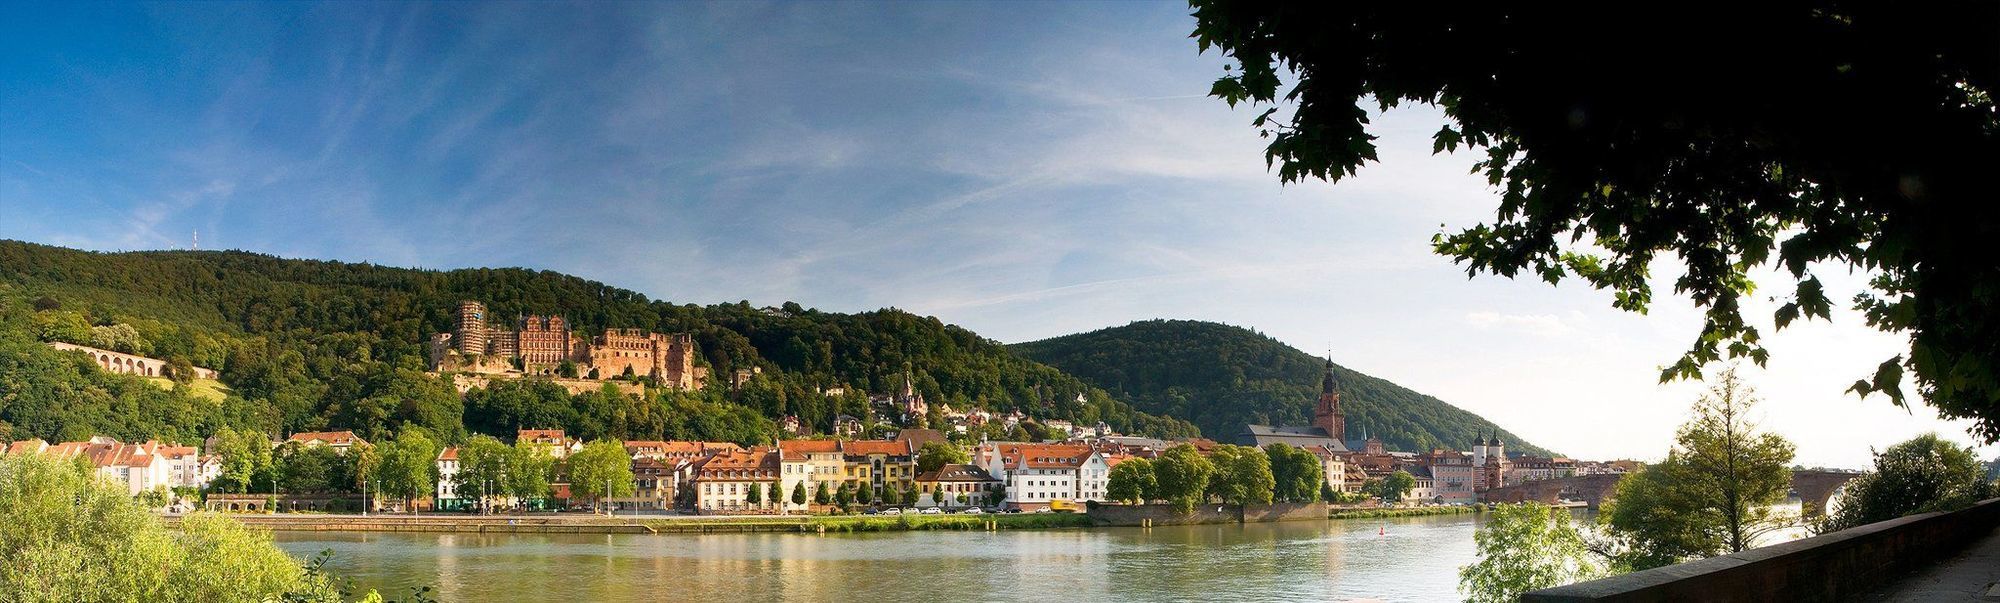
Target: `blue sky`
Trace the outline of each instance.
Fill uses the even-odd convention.
[[[1612,311],[1600,292],[1486,277],[1473,280],[1428,250],[1429,235],[1489,217],[1495,194],[1467,172],[1471,157],[1429,154],[1441,116],[1422,106],[1376,116],[1384,162],[1343,183],[1281,186],[1263,164],[1250,112],[1203,96],[1225,61],[1196,53],[1180,3],[418,4],[373,2],[147,5],[7,3],[0,18],[0,237],[100,250],[184,248],[198,229],[204,247],[430,268],[521,266],[573,273],[678,302],[787,301],[843,312],[894,306],[952,321],[1004,342],[1029,340],[1163,316],[1240,324],[1480,413],[1541,444],[1587,458],[1660,456],[1699,384],[1655,384],[1656,372],[1693,338],[1699,317],[1684,303],[1666,300],[1647,317]],[[1767,424],[1799,442],[1801,462],[1859,466],[1878,448],[1930,429],[1964,440],[1963,426],[1840,392],[1900,346],[1841,312],[1833,323],[1791,328],[1773,342],[1774,361],[1750,376],[1766,397]],[[1865,275],[1822,274],[1832,288],[1858,288]]]

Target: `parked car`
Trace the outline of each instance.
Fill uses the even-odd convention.
[[[1006,513],[1012,514],[1023,513],[1022,509],[1018,508],[1010,508],[1003,511]]]
[[[936,507],[931,507],[927,508],[924,508],[919,511],[920,514],[941,514],[944,512],[943,509]]]
[[[1051,513],[1056,512],[1050,508],[1045,507],[1043,508],[1039,508],[1033,511],[1033,513]]]
[[[881,511],[875,508],[871,508],[863,509],[862,514],[867,515],[876,515],[881,513]]]
[[[983,514],[984,512],[981,508],[977,507],[969,507],[958,512],[964,514]]]
[[[899,508],[892,507],[880,511],[880,514],[885,515],[900,515],[904,512]]]

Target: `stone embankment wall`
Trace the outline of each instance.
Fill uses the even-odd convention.
[[[290,515],[229,514],[228,516],[246,525],[272,530],[293,531],[438,532],[467,533],[512,533],[651,534],[657,532],[649,526],[616,518],[559,518],[487,516],[374,515],[370,516]]]
[[[1993,533],[2000,524],[2000,499],[1991,499],[1964,510],[1916,515],[1747,551],[1523,594],[1523,603],[1606,601],[1666,602],[1671,601],[1822,601],[1849,600],[1900,578],[1911,569],[1923,567]]]
[[[1328,507],[1323,503],[1310,503],[1283,503],[1245,506],[1209,504],[1199,505],[1190,513],[1183,514],[1169,505],[1158,504],[1134,505],[1101,504],[1087,512],[1092,520],[1099,526],[1188,525],[1225,523],[1285,521],[1327,519]]]

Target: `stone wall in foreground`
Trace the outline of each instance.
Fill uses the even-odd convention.
[[[1991,535],[2000,524],[2000,499],[1990,499],[1967,509],[1910,516],[1800,540],[1748,550],[1742,552],[1523,594],[1523,603],[1598,601],[1666,602],[1671,601],[1821,601],[1848,600],[1900,578],[1909,571],[1947,557],[1969,544]]]

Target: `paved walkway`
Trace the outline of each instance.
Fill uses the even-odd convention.
[[[1957,554],[1930,567],[1919,570],[1871,594],[1864,600],[1892,602],[2000,602],[2000,588],[1994,585],[2000,582],[2000,529]]]

